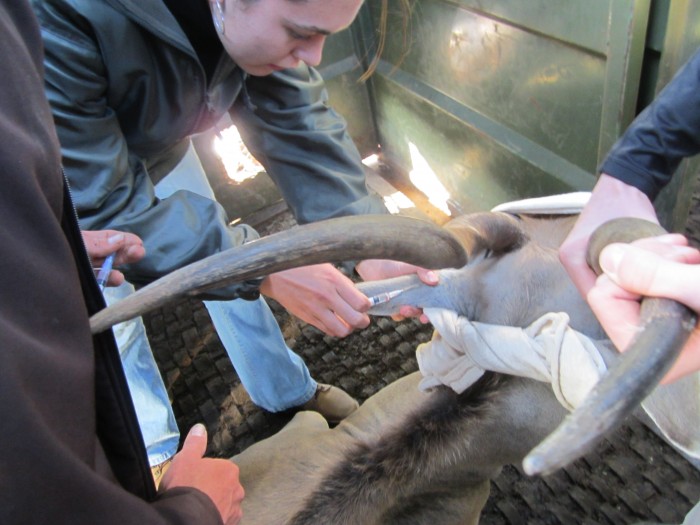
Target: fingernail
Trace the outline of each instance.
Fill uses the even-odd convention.
[[[112,236],[108,238],[108,243],[113,244],[123,240],[124,239],[124,235],[123,233],[119,233]]]
[[[614,244],[605,248],[601,253],[599,261],[601,267],[608,276],[613,280],[617,280],[617,270],[620,262],[625,252],[624,247]]]
[[[438,281],[438,277],[436,273],[432,271],[428,271],[426,275],[427,280],[431,283],[437,283]]]
[[[656,241],[665,244],[677,244],[677,238],[675,235],[669,234],[670,235],[665,235],[659,236],[655,238]]]
[[[193,426],[190,431],[189,434],[193,436],[202,436],[206,435],[206,429],[204,425],[200,423],[198,423]]]

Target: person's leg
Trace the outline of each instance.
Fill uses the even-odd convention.
[[[165,386],[152,353],[141,317],[115,325],[113,329],[121,359],[148,455],[150,466],[155,467],[174,456],[178,447],[180,435]],[[109,287],[105,289],[104,295],[108,306],[135,292],[133,286],[127,282],[118,287]]]
[[[319,411],[331,421],[338,421],[356,409],[358,405],[349,395],[337,388],[317,384],[311,377],[307,367],[300,357],[287,347],[277,323],[267,304],[261,299],[254,301],[235,300],[231,301],[204,301],[217,333],[241,381],[254,403],[267,410],[274,412],[300,406],[307,409]],[[165,198],[179,190],[187,190],[214,200],[215,196],[192,144],[177,167],[155,186],[156,197]]]
[[[277,412],[302,405],[310,399],[316,391],[317,387],[302,359],[287,347],[275,318],[264,300],[261,298],[254,301],[237,300],[229,301],[204,301],[217,333],[243,385],[255,404],[271,412]]]
[[[302,359],[287,347],[277,323],[267,304],[262,298],[255,301],[236,300],[228,301],[204,301],[216,331],[244,387],[255,404],[271,412],[276,412],[301,405],[310,400],[318,388]],[[156,196],[163,199],[180,190],[186,190],[214,200],[215,196],[194,148],[191,144],[188,152],[174,170],[155,186]]]
[[[700,501],[692,508],[686,516],[682,525],[696,525],[700,524]]]

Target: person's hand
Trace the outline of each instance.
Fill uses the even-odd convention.
[[[339,337],[345,337],[355,329],[367,327],[370,323],[369,316],[365,313],[371,306],[368,298],[357,289],[352,281],[330,264],[322,264],[302,267],[272,274],[265,278],[260,287],[261,293],[278,301],[287,311],[329,335]]]
[[[631,244],[610,244],[601,253],[600,262],[604,271],[588,294],[588,302],[611,340],[620,351],[625,351],[638,329],[640,301],[643,296],[664,297],[678,301],[700,313],[700,251],[687,246],[686,238],[675,233],[648,239],[643,239]],[[700,329],[696,327],[678,359],[662,382],[667,383],[700,369]]]
[[[145,250],[142,240],[134,234],[112,230],[103,230],[95,231],[83,230],[82,234],[88,254],[93,264],[98,265],[97,271],[108,255],[116,252],[114,266],[136,262],[145,256]],[[106,285],[111,286],[118,286],[124,282],[124,276],[119,270],[111,270]]]
[[[636,217],[658,223],[653,206],[645,194],[639,190],[603,173],[600,177],[593,191],[590,199],[573,228],[559,249],[559,258],[582,296],[586,296],[595,283],[596,277],[586,262],[586,252],[589,239],[594,230],[603,223],[615,218],[624,217]]]
[[[423,283],[433,286],[438,283],[438,276],[436,272],[420,267],[406,263],[396,261],[379,259],[368,259],[360,262],[356,266],[356,270],[364,281],[371,281],[384,279],[416,273]],[[423,314],[422,309],[416,308],[408,305],[404,305],[400,308],[399,315],[391,316],[395,321],[399,321],[407,317],[418,317],[422,323],[429,323],[428,318]]]
[[[189,487],[197,489],[207,495],[214,503],[226,525],[234,525],[240,522],[242,515],[241,503],[244,497],[244,490],[239,481],[239,474],[238,467],[231,461],[225,459],[203,458],[207,445],[207,435],[205,427],[200,423],[191,428],[185,440],[181,451],[174,456],[171,465],[163,477],[158,490],[162,492],[177,487]]]

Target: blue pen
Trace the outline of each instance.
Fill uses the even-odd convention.
[[[99,286],[101,291],[104,291],[105,286],[112,268],[116,252],[115,252],[106,257],[104,262],[98,273],[97,282]]]

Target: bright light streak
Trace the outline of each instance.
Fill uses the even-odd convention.
[[[385,205],[391,214],[397,214],[402,209],[415,208],[415,204],[404,194],[398,191],[397,192],[383,197]]]
[[[413,143],[409,142],[409,150],[412,164],[412,168],[409,174],[409,178],[414,185],[427,196],[430,203],[445,213],[446,215],[451,216],[451,213],[447,204],[450,194],[440,181],[435,173],[430,167],[428,163],[418,149]]]
[[[362,158],[362,163],[367,166],[371,168],[375,168],[379,163],[379,156],[376,154],[372,154],[363,159]]]
[[[415,204],[403,193],[397,190],[378,174],[380,170],[380,160],[378,154],[372,154],[362,160],[363,164],[372,170],[368,175],[368,181],[371,187],[381,195],[387,208],[391,214],[398,214],[401,209],[415,208]]]
[[[222,162],[229,178],[239,183],[247,179],[253,178],[259,173],[264,171],[264,167],[252,156],[245,146],[236,127],[231,126],[221,131],[219,136],[215,137],[213,143],[214,149]]]

